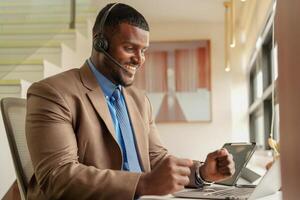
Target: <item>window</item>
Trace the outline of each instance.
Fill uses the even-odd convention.
[[[270,149],[268,143],[268,139],[272,130],[274,139],[279,140],[279,106],[276,99],[276,79],[278,75],[277,64],[277,48],[273,44],[273,33],[272,35],[273,28],[271,24],[264,32],[262,39],[262,44],[260,48],[256,50],[249,74],[249,83],[250,97],[249,101],[250,103],[249,107],[250,139],[251,142],[256,142],[259,148],[266,149]],[[271,99],[273,98],[272,92],[274,89],[274,107]],[[272,117],[273,119],[273,129],[272,129]],[[274,116],[272,115],[274,110]]]

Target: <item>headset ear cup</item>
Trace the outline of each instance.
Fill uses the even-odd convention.
[[[105,38],[101,38],[102,42],[102,44],[104,51],[108,51],[108,42]]]
[[[99,52],[106,51],[108,50],[108,41],[103,37],[98,37],[94,39],[93,46],[95,50]]]

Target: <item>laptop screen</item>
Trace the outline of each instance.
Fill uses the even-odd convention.
[[[216,183],[226,185],[231,185],[231,186],[235,185],[237,181],[241,174],[242,169],[246,166],[251,157],[255,150],[255,143],[227,143],[222,147],[226,149],[227,149],[228,152],[232,154],[234,162],[235,162],[235,172],[232,177],[229,178],[225,180]]]

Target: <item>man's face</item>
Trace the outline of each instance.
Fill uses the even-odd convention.
[[[104,68],[105,74],[110,80],[116,84],[120,84],[123,86],[129,86],[133,83],[137,69],[145,62],[145,56],[144,54],[149,45],[149,32],[134,26],[130,25],[126,23],[121,23],[118,27],[115,33],[107,36],[109,43],[109,48],[108,53],[120,63],[124,67],[122,68],[114,64],[106,57],[104,57]]]

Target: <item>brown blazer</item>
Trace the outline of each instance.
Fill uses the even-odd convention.
[[[28,91],[27,100],[26,134],[28,145],[34,168],[35,173],[31,180],[28,190],[28,199],[70,199],[74,200],[93,199],[133,199],[140,174],[121,171],[122,161],[121,149],[118,145],[110,113],[102,91],[89,68],[86,64],[79,69],[73,69],[43,80],[32,85]],[[150,102],[144,93],[132,87],[124,88],[124,94],[137,143],[138,154],[144,171],[148,172],[167,155],[167,150],[162,146],[153,118]]]

